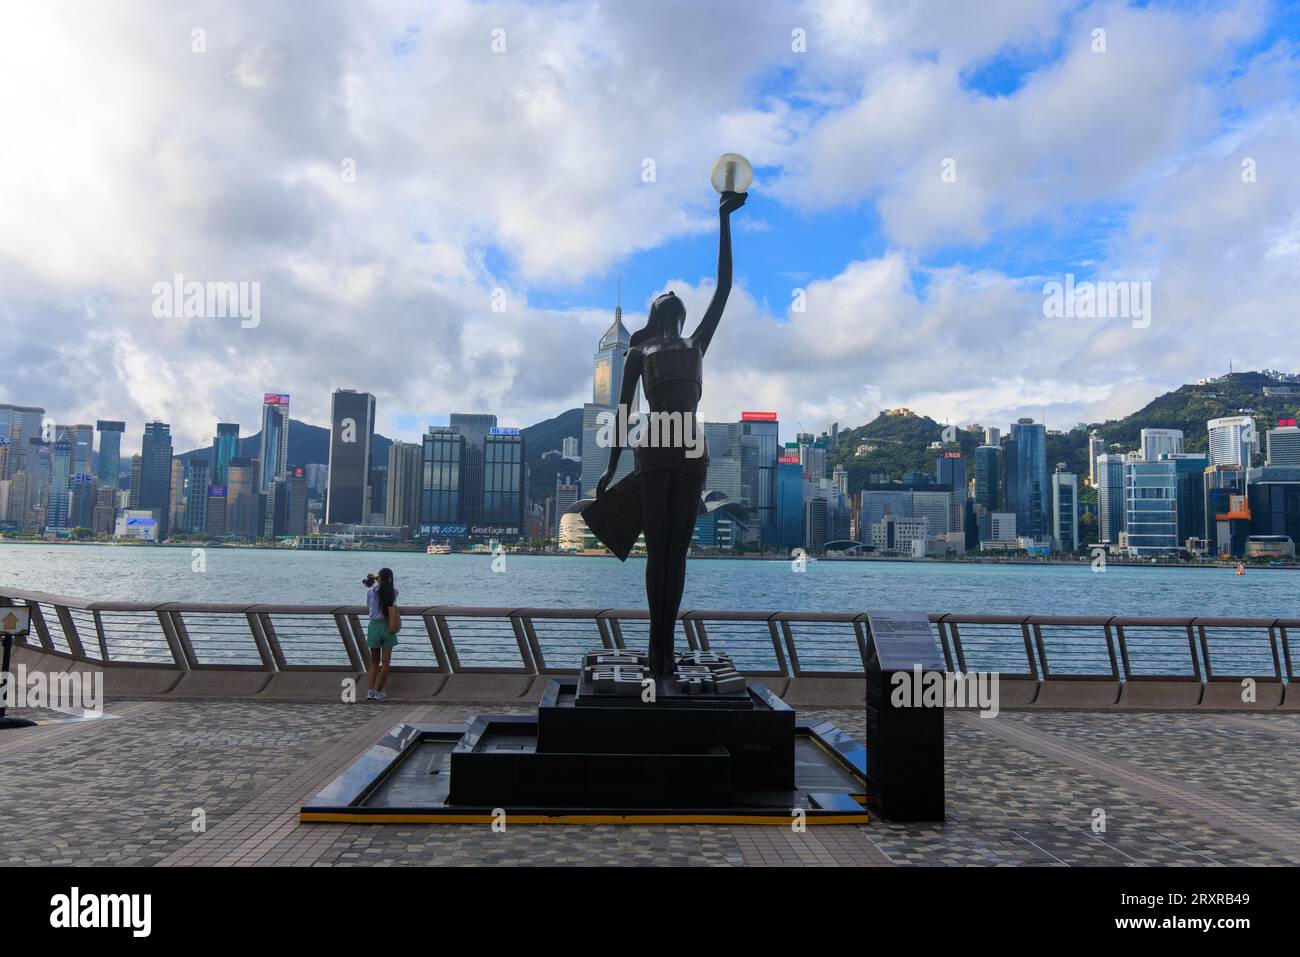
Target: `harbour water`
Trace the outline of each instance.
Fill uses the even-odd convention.
[[[158,547],[79,545],[0,544],[0,585],[93,600],[315,603],[362,603],[364,574],[385,565],[393,569],[403,605],[644,608],[644,560],[633,557],[623,564],[611,557],[505,556],[504,563],[485,555],[456,554],[329,552],[259,549]],[[1110,564],[1102,573],[1088,565],[851,561],[815,560],[799,573],[786,561],[694,559],[689,563],[683,609],[721,610],[858,611],[883,607],[978,614],[1169,615],[1300,617],[1300,572],[1254,568],[1239,576],[1230,568],[1146,567]]]

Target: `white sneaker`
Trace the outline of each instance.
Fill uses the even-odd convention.
[[[373,700],[376,696],[376,692],[372,689],[368,689],[366,696],[367,700]]]
[[[382,700],[386,698],[386,693],[379,691],[370,692],[370,697],[374,700]]]

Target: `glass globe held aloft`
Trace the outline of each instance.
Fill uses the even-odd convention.
[[[736,153],[725,153],[716,159],[711,172],[711,183],[718,193],[747,191],[752,182],[753,176],[752,164],[743,156]]]

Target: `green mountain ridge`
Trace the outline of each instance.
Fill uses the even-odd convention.
[[[1058,462],[1082,477],[1088,474],[1088,435],[1095,429],[1111,451],[1121,452],[1139,448],[1142,428],[1182,429],[1187,453],[1205,452],[1208,443],[1207,420],[1238,414],[1252,414],[1261,433],[1274,426],[1279,419],[1300,418],[1300,395],[1263,395],[1264,387],[1299,388],[1261,372],[1239,372],[1202,384],[1187,384],[1153,399],[1140,409],[1123,418],[1080,425],[1066,432],[1049,431],[1047,438],[1048,467],[1053,470]],[[935,458],[943,451],[961,450],[968,458],[983,441],[983,424],[958,427],[954,442],[936,450],[928,446],[942,440],[943,424],[906,410],[890,410],[863,426],[840,433],[839,446],[828,455],[832,465],[844,465],[849,475],[850,493],[860,491],[871,473],[886,473],[891,481],[900,479],[905,472],[935,473]],[[1005,433],[1007,424],[997,424]]]

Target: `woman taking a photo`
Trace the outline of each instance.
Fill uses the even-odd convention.
[[[394,625],[398,620],[395,605],[397,594],[391,569],[384,567],[376,574],[369,575],[362,581],[367,588],[369,619],[366,641],[369,650],[368,687],[367,700],[383,700],[387,695],[382,691],[389,674],[392,651],[398,642]]]

